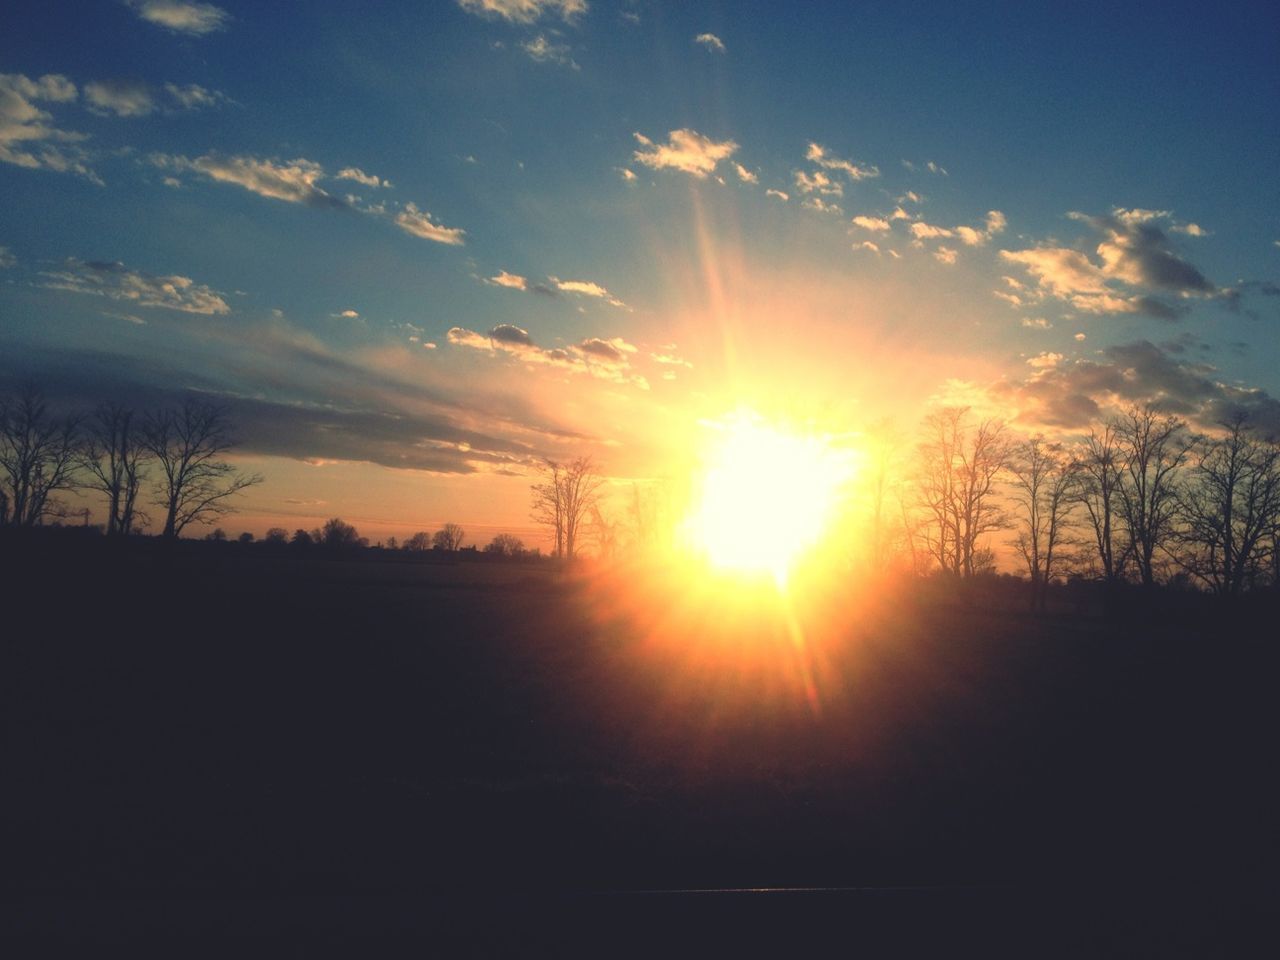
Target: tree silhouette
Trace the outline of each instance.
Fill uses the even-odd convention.
[[[520,539],[510,534],[503,533],[495,536],[484,549],[485,553],[508,557],[517,557],[524,553],[524,544]]]
[[[1123,520],[1134,549],[1134,557],[1144,587],[1151,587],[1155,583],[1157,550],[1167,547],[1173,534],[1179,506],[1177,480],[1179,468],[1184,464],[1195,440],[1186,430],[1185,421],[1173,416],[1161,416],[1151,404],[1131,409],[1116,422],[1116,435],[1124,461],[1123,481],[1119,489]]]
[[[532,519],[551,528],[554,534],[556,556],[569,560],[574,559],[583,522],[597,504],[604,479],[596,470],[590,457],[580,457],[564,464],[551,460],[544,461],[540,468],[542,482],[531,485],[532,501]]]
[[[137,499],[144,476],[142,467],[149,454],[135,420],[134,411],[119,404],[108,402],[99,405],[87,422],[80,461],[87,475],[86,487],[102,493],[107,498],[107,515],[106,534],[130,534],[138,514]]]
[[[15,398],[0,398],[0,525],[33,526],[40,524],[53,506],[52,494],[75,488],[79,448],[79,421],[75,416],[57,417],[51,413],[42,394],[33,387],[26,387]]]
[[[1071,495],[1076,483],[1076,467],[1058,444],[1048,443],[1040,435],[1019,443],[1010,454],[1009,469],[1012,478],[1013,498],[1018,508],[1017,535],[1013,542],[1027,567],[1031,582],[1033,610],[1045,610],[1047,590],[1062,559],[1063,549],[1069,542],[1068,531],[1073,502]]]
[[[432,545],[434,549],[450,552],[456,551],[461,547],[464,534],[463,528],[454,523],[446,523],[443,528],[435,532],[432,538]]]
[[[322,528],[320,542],[327,548],[334,550],[340,550],[353,549],[361,544],[361,539],[355,527],[339,518],[334,517],[328,520]]]
[[[1110,421],[1103,425],[1101,432],[1092,429],[1077,454],[1077,483],[1072,497],[1084,506],[1093,536],[1104,580],[1111,586],[1121,581],[1132,555],[1133,541],[1123,534],[1121,512],[1121,488],[1125,478],[1124,454],[1120,447],[1117,422]]]
[[[983,420],[972,430],[967,423],[969,407],[945,407],[925,417],[926,438],[918,447],[919,469],[917,479],[919,499],[926,513],[925,542],[931,554],[943,570],[958,576],[972,577],[980,569],[978,540],[985,534],[1007,525],[1007,519],[996,501],[996,484],[1007,465],[1009,453],[1002,423],[991,419]]]
[[[1256,436],[1245,413],[1238,413],[1219,424],[1226,432],[1218,439],[1202,439],[1197,443],[1188,483],[1181,494],[1179,544],[1174,556],[1182,567],[1218,595],[1237,596],[1263,571],[1268,551],[1276,546],[1267,542],[1280,522],[1280,445]]]
[[[431,536],[425,532],[421,531],[414,534],[405,540],[402,549],[408,552],[422,552],[431,548]]]
[[[197,398],[187,398],[178,408],[164,408],[147,416],[142,440],[161,468],[157,501],[165,513],[162,537],[175,540],[190,523],[209,524],[235,510],[229,499],[248,487],[262,482],[261,475],[241,473],[219,457],[234,446],[224,408]]]

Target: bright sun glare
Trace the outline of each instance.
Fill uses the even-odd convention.
[[[770,572],[781,587],[798,558],[819,542],[834,518],[840,493],[853,473],[853,453],[833,447],[827,437],[783,433],[764,424],[754,415],[740,414],[718,425],[719,434],[708,453],[684,528],[689,544],[717,568],[751,573]]]

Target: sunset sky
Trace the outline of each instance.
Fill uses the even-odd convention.
[[[539,457],[591,454],[622,491],[633,480],[678,475],[697,459],[710,424],[743,408],[790,428],[855,439],[886,417],[909,443],[929,402],[966,402],[1027,432],[1073,433],[1122,404],[1153,398],[1200,424],[1239,404],[1280,432],[1280,60],[1273,4],[1006,4],[975,12],[970,4],[442,0],[284,4],[134,0],[88,4],[35,0],[7,5],[0,43],[0,388],[33,381],[57,400],[84,407],[107,397],[150,407],[196,388],[228,402],[236,427],[238,464],[265,474],[227,530],[309,527],[341,515],[373,540],[458,521],[478,543],[506,530],[539,543],[529,516],[529,467]]]

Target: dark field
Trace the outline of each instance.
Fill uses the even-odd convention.
[[[3,549],[4,930],[23,936],[200,938],[449,938],[451,946],[508,952],[534,929],[609,930],[614,954],[691,919],[721,928],[714,945],[795,925],[846,924],[879,944],[905,944],[923,932],[958,945],[996,929],[1018,930],[1031,956],[1117,945],[1241,946],[1274,893],[1277,656],[1266,609],[1231,621],[1209,606],[1173,616],[1167,603],[1115,622],[1076,612],[1036,619],[990,596],[854,601],[804,655],[766,619],[684,607],[686,599],[619,575],[569,579],[532,565],[349,562],[200,546],[169,552],[147,542],[124,552],[102,541],[16,549]],[[862,888],[809,894],[671,894],[634,892],[767,886]],[[945,930],[913,927],[919,912],[945,918]],[[799,678],[808,667],[817,700],[806,700]]]

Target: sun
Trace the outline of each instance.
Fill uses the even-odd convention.
[[[854,471],[853,451],[834,447],[828,437],[781,431],[765,424],[757,415],[741,413],[714,425],[717,435],[704,456],[705,465],[695,483],[692,507],[683,525],[684,539],[718,569],[751,573],[770,573],[781,588],[798,559],[822,539],[834,517],[840,499]]]

